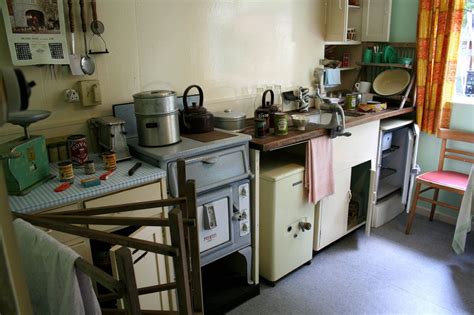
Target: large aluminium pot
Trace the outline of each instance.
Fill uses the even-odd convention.
[[[133,95],[135,107],[135,113],[137,124],[137,129],[139,141],[139,145],[144,146],[164,146],[176,143],[180,141],[179,121],[179,113],[176,92],[165,90],[156,90],[152,91],[147,91],[139,93]]]

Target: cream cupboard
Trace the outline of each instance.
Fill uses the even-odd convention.
[[[366,231],[369,232],[375,193],[375,180],[379,125],[379,120],[345,129],[353,134],[349,137],[338,137],[333,140],[333,164],[335,184],[335,193],[319,201],[315,208],[315,223],[313,248],[316,252],[366,223]]]
[[[342,0],[326,0],[326,13],[325,17],[326,37],[325,35],[326,44],[346,44],[351,43],[358,44],[362,41],[368,41],[385,42],[389,41],[391,12],[392,0],[360,0],[356,1]],[[353,38],[349,38],[348,33],[354,33]]]

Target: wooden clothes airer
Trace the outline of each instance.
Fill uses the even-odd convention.
[[[54,214],[36,214],[30,215],[13,212],[13,215],[35,225],[108,243],[112,245],[120,245],[124,247],[116,251],[117,262],[118,280],[80,257],[74,262],[77,268],[108,289],[110,293],[98,296],[98,301],[106,301],[123,299],[124,309],[102,309],[103,314],[139,314],[143,312],[150,314],[204,314],[203,308],[200,257],[198,239],[196,203],[196,185],[194,180],[186,181],[185,166],[184,160],[178,160],[178,177],[179,197],[153,201],[132,203],[116,206],[99,207],[80,210],[58,212]],[[150,286],[137,289],[131,252],[127,247],[172,257],[175,274],[175,282]],[[171,245],[161,244],[77,226],[72,224],[88,224],[137,226],[157,226],[170,228]],[[140,310],[139,295],[165,291],[174,289],[177,291],[178,311],[162,311]],[[168,218],[144,218],[109,216],[95,217],[100,215],[167,206],[177,206],[169,212]]]

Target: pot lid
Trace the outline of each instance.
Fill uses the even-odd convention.
[[[157,98],[165,97],[176,96],[176,92],[168,90],[152,90],[150,91],[146,91],[134,94],[133,97],[136,98],[142,99]]]
[[[230,109],[224,109],[226,110],[220,112],[216,112],[214,115],[216,119],[228,121],[234,121],[244,119],[246,118],[246,115],[242,112],[235,111],[235,112]]]

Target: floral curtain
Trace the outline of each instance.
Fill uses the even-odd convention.
[[[417,122],[423,131],[433,135],[439,127],[449,127],[451,111],[451,105],[447,101],[451,98],[454,88],[458,49],[463,16],[464,0],[419,0],[417,44]]]

